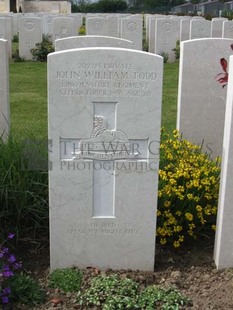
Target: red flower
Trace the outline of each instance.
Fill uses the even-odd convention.
[[[224,72],[223,73],[219,73],[215,78],[220,84],[224,84],[222,86],[223,89],[228,83],[228,78],[227,65],[228,65],[226,60],[225,58],[221,58],[220,61],[221,66]],[[232,50],[233,48],[233,43],[231,46]]]

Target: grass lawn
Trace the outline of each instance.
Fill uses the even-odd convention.
[[[10,63],[10,98],[11,120],[11,126],[13,135],[22,138],[30,136],[37,138],[45,138],[47,135],[47,64],[38,62],[25,62],[13,63]],[[172,64],[164,64],[164,71],[163,96],[162,119],[162,125],[169,131],[175,128],[176,122],[177,93],[178,77],[178,63]]]

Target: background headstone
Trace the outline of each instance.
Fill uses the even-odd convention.
[[[20,57],[25,59],[26,60],[31,60],[34,58],[33,57],[30,51],[31,49],[36,47],[36,44],[42,42],[42,18],[32,17],[30,18],[23,18],[19,19],[19,53]]]
[[[158,170],[161,110],[163,59],[159,56],[139,51],[113,48],[86,48],[53,53],[48,56],[48,75],[49,137],[52,141],[53,148],[50,157],[53,169],[49,172],[50,212],[50,230],[51,270],[75,265],[80,267],[93,266],[103,269],[110,268],[114,269],[153,270],[154,267]]]
[[[74,18],[68,17],[55,17],[57,18],[53,18],[52,23],[53,34],[52,34],[54,43],[57,39],[73,36],[75,36],[76,35],[75,22]]]
[[[225,38],[233,38],[233,21],[224,21],[223,24],[223,30],[222,37]]]
[[[4,141],[6,140],[9,134],[10,126],[10,118],[9,97],[9,76],[8,55],[8,46],[7,48],[8,41],[4,40],[5,39],[0,39],[0,73],[1,71],[0,80],[0,136],[3,140]]]
[[[168,62],[174,62],[175,60],[175,54],[173,50],[176,46],[177,36],[177,26],[178,20],[174,19],[168,19],[164,18],[166,19],[157,19],[156,21],[155,36],[155,53],[159,55],[164,55],[165,53],[168,57]]]
[[[219,197],[218,210],[215,242],[214,257],[216,265],[218,269],[225,268],[233,268],[233,211],[232,206],[233,196],[232,192],[233,186],[233,98],[232,89],[230,86],[227,91],[227,97],[225,119],[224,137],[223,144],[222,161],[221,172]],[[230,57],[229,78],[229,85],[233,85],[233,56]]]
[[[232,53],[231,47],[233,40],[229,39],[213,38],[201,39],[181,42],[180,63],[178,97],[177,127],[185,139],[187,139],[196,144],[203,145],[203,151],[211,155],[211,157],[221,156],[222,152],[222,145],[225,111],[226,91],[226,87],[223,87],[224,83],[220,84],[218,80],[225,77],[226,73],[221,65],[221,59],[224,58],[228,62],[229,57]]]
[[[55,51],[59,51],[67,49],[81,48],[92,47],[115,47],[132,49],[133,44],[132,41],[127,40],[113,37],[101,36],[75,36],[77,37],[72,37],[61,39],[56,40],[55,43]]]
[[[191,20],[190,25],[190,40],[194,39],[203,38],[209,38],[211,35],[211,22],[207,20],[200,18],[202,19],[195,19]]]
[[[140,18],[124,18],[120,19],[120,26],[121,24],[120,31],[120,37],[124,39],[129,40],[133,42],[133,48],[138,50],[142,50],[142,44],[143,26],[142,19]]]

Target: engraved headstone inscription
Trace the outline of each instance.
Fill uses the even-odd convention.
[[[161,109],[163,57],[139,51],[119,48],[102,48],[90,48],[74,49],[51,53],[48,58],[48,72],[49,138],[53,142],[50,154],[51,169],[49,173],[50,211],[50,229],[51,269],[68,267],[75,265],[80,267],[93,266],[100,268],[154,270],[156,215]]]

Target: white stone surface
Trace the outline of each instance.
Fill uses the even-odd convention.
[[[121,38],[132,41],[133,43],[133,48],[138,50],[142,50],[142,44],[143,26],[142,19],[140,18],[122,18],[121,20],[120,18],[121,25],[120,32],[121,30],[120,36]]]
[[[207,20],[205,20],[201,18],[202,19],[195,19],[191,20],[190,25],[190,40],[194,39],[203,38],[209,38],[211,35],[211,22]]]
[[[97,35],[108,36],[108,30],[107,25],[106,18],[96,17],[91,17],[86,19],[86,34],[89,35]]]
[[[226,92],[226,87],[222,88],[222,85],[216,80],[224,76],[224,72],[219,60],[224,57],[227,62],[229,57],[232,53],[231,45],[233,40],[229,39],[213,38],[208,39],[200,39],[189,41],[185,41],[181,43],[180,58],[179,86],[178,93],[178,104],[177,127],[185,138],[196,144],[203,145],[203,151],[208,153],[212,157],[221,156],[222,150],[223,133],[225,112]]]
[[[139,51],[116,48],[86,48],[52,53],[48,57],[48,81],[49,137],[52,141],[52,149],[50,153],[51,170],[49,176],[51,270],[75,265],[81,267],[94,266],[99,268],[153,270],[154,266],[158,172],[162,89],[163,59],[159,56]]]
[[[36,44],[42,42],[42,19],[40,18],[35,17],[27,18],[28,17],[19,19],[19,53],[20,57],[25,59],[26,60],[30,60],[34,59],[30,51],[31,49],[36,47]]]
[[[222,38],[223,22],[229,20],[226,18],[213,18],[211,21],[211,37],[216,38],[216,37],[221,38]]]
[[[55,41],[55,40],[76,35],[75,25],[75,21],[74,18],[68,17],[55,17],[57,18],[53,18],[52,23],[53,35],[52,33],[53,39],[54,43]]]
[[[183,19],[181,20],[180,35],[180,41],[182,41],[189,40],[190,34],[190,19]]]
[[[159,55],[161,55],[165,52],[168,56],[168,62],[174,62],[175,60],[175,55],[174,51],[171,50],[176,47],[177,35],[177,26],[178,20],[176,19],[157,19],[156,21],[155,36],[155,53]]]
[[[224,134],[223,145],[220,188],[218,208],[216,236],[215,237],[214,259],[218,269],[227,268],[233,268],[233,211],[232,207],[233,195],[232,191],[233,185],[233,118],[233,99],[232,88],[228,86],[227,95]],[[229,77],[229,85],[233,85],[233,56],[230,56]]]
[[[92,47],[114,47],[125,48],[129,49],[133,48],[133,42],[128,40],[113,37],[101,36],[74,36],[76,37],[72,37],[61,39],[59,39],[55,41],[55,51],[59,51],[67,49],[81,48]]]
[[[233,38],[233,21],[224,21],[223,24],[223,30],[222,37],[225,38]]]
[[[0,39],[4,39],[8,41],[8,56],[11,57],[12,51],[12,27],[11,18],[9,17],[0,17]]]
[[[9,75],[8,54],[8,49],[7,45],[8,43],[5,39],[0,39],[0,73],[1,71],[0,80],[0,136],[3,140],[4,142],[7,138],[9,133],[10,127],[10,118],[9,97]]]

